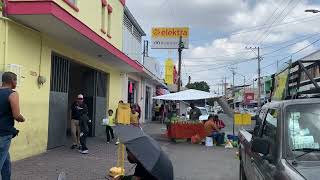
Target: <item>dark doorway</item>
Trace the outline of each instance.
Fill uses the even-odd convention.
[[[64,56],[53,53],[52,52],[51,75],[50,95],[49,104],[49,114],[48,137],[48,149],[50,149],[65,145],[67,142],[67,135],[71,136],[71,107],[78,94],[83,94],[85,98],[85,103],[87,104],[89,111],[89,117],[91,121],[90,125],[90,136],[102,135],[104,128],[100,125],[99,121],[106,117],[107,99],[106,100],[107,86],[108,75],[104,73],[83,65],[78,64]]]
[[[151,88],[147,86],[146,85],[146,89],[145,102],[145,119],[146,121],[150,120],[150,115],[149,117],[150,113],[150,104]]]
[[[69,104],[70,108],[78,94],[84,94],[84,101],[88,107],[88,114],[91,121],[89,124],[89,136],[93,137],[94,136],[98,136],[102,135],[102,131],[103,127],[100,125],[100,121],[106,116],[107,101],[106,96],[107,78],[107,74],[85,66],[79,65],[81,64],[71,63],[70,68]],[[71,118],[70,116],[68,124],[68,135],[70,131],[70,126]]]

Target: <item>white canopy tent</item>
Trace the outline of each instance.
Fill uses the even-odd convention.
[[[177,101],[196,100],[205,99],[209,99],[213,98],[218,102],[225,112],[229,117],[233,117],[233,111],[228,105],[225,99],[220,96],[207,92],[192,89],[188,89],[190,90],[187,90],[175,93],[153,97],[153,99],[162,100]]]
[[[153,97],[153,99],[164,100],[170,100],[174,101],[175,100],[179,101],[192,100],[208,99],[213,98],[218,98],[220,97],[211,93],[197,90],[191,89],[188,90],[182,91],[181,92],[173,93],[170,94]]]

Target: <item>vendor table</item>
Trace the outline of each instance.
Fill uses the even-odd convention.
[[[206,135],[206,134],[203,123],[188,123],[180,122],[178,123],[171,123],[168,129],[168,137],[172,139],[188,139],[198,134],[201,137],[205,137]]]

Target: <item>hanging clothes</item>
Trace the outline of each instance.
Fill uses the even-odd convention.
[[[129,93],[132,94],[133,94],[133,86],[132,82],[129,82]]]

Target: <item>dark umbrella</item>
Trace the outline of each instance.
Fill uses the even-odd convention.
[[[130,151],[139,161],[144,167],[147,171],[159,180],[172,180],[174,179],[172,162],[166,154],[162,150],[159,144],[155,140],[145,133],[138,127],[127,125],[119,125],[114,128],[120,139],[120,142],[124,144]]]

